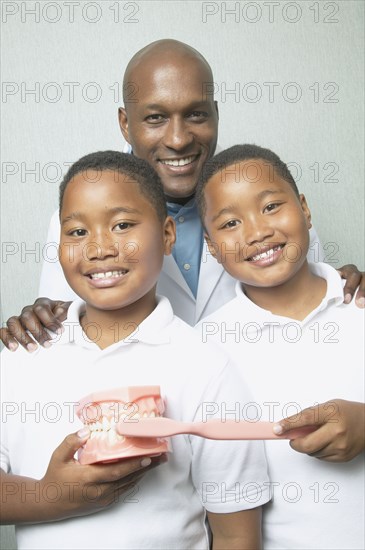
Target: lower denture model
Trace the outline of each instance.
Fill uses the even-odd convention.
[[[101,462],[107,462],[139,456],[151,456],[170,451],[170,445],[167,439],[154,437],[148,438],[128,437],[118,434],[116,427],[119,421],[128,422],[137,422],[143,418],[153,418],[162,416],[164,411],[164,404],[160,394],[160,386],[133,386],[101,391],[93,393],[81,399],[76,409],[76,413],[85,426],[90,430],[90,436],[84,446],[78,450],[78,459],[81,464],[89,464]]]

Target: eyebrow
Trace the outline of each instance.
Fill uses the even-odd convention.
[[[235,208],[232,204],[228,206],[223,208],[212,218],[212,222],[216,221],[220,216],[234,212]],[[257,200],[260,201],[267,197],[265,196],[276,194],[280,194],[283,192],[280,190],[268,189],[260,192],[257,196]]]
[[[186,110],[202,107],[203,107],[210,104],[209,100],[204,100],[198,99],[195,101],[190,102],[188,106],[187,105]],[[166,106],[160,104],[154,103],[150,103],[152,104],[147,104],[144,109],[153,110],[166,110]]]
[[[226,207],[221,209],[214,217],[213,215],[212,222],[213,222],[217,220],[218,218],[224,214],[226,214],[230,213],[234,211],[234,206],[229,205],[229,206]]]
[[[126,207],[113,207],[115,208],[108,209],[108,212],[112,214],[124,213],[131,214],[137,214],[142,215],[142,212],[137,209]],[[69,221],[77,219],[82,219],[84,215],[80,212],[73,212],[73,213],[66,217],[62,219],[61,224],[62,225]]]
[[[281,190],[273,189],[262,190],[257,196],[257,200],[261,200],[267,197],[266,196],[274,194],[280,194],[284,191]]]

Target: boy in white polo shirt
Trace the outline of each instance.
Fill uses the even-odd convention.
[[[252,399],[226,355],[217,348],[207,349],[189,326],[174,316],[167,298],[154,296],[164,254],[170,254],[175,238],[174,221],[167,215],[162,187],[157,176],[146,162],[129,155],[109,151],[86,155],[70,168],[60,188],[60,208],[61,228],[60,258],[67,281],[80,297],[70,308],[64,332],[49,349],[40,348],[31,356],[23,350],[15,355],[5,350],[2,355],[1,480],[3,523],[17,523],[18,549],[58,549],[201,549],[210,547],[206,516],[213,534],[213,548],[238,549],[260,547],[260,506],[270,498],[263,442],[215,442],[192,436],[176,436],[172,442],[173,452],[165,463],[145,474],[131,493],[126,495],[123,462],[100,465],[82,465],[73,458],[77,449],[88,440],[88,429],[69,435],[60,446],[60,441],[77,427],[73,406],[79,399],[92,392],[125,386],[159,385],[166,400],[165,416],[184,421],[202,420],[205,402],[222,404],[231,411],[237,402],[244,404]]]
[[[250,412],[251,419],[276,421],[291,415],[285,425],[295,427],[313,423],[318,429],[308,436],[290,442],[296,453],[286,441],[265,441],[273,499],[264,509],[263,518],[264,549],[364,549],[364,385],[363,356],[364,312],[352,305],[344,307],[342,297],[343,285],[338,273],[326,264],[308,264],[306,257],[309,242],[310,214],[305,198],[300,194],[286,165],[271,151],[252,145],[237,145],[219,154],[207,164],[197,190],[198,202],[210,251],[236,280],[236,298],[203,320],[197,327],[203,342],[218,341],[229,351],[257,399]],[[353,454],[344,459],[334,440],[342,437],[340,426],[346,413],[351,421],[348,437],[353,439]],[[307,407],[303,420],[301,411]],[[343,370],[347,360],[349,370]],[[351,462],[337,463],[352,458]],[[311,457],[306,454],[311,448]]]

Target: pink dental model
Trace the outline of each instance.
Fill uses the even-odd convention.
[[[90,464],[100,462],[108,462],[138,456],[150,456],[170,451],[170,445],[166,439],[153,437],[149,438],[125,437],[117,433],[116,426],[120,421],[135,423],[142,418],[153,418],[162,416],[164,409],[164,404],[160,394],[160,386],[136,386],[107,390],[93,393],[83,398],[79,403],[76,409],[76,413],[85,426],[90,430],[91,434],[87,442],[78,452],[78,459],[81,464]]]

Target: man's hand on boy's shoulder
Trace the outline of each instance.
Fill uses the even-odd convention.
[[[284,419],[279,422],[275,430],[276,434],[283,434],[294,428],[300,428],[306,426],[318,426],[318,428],[307,436],[291,440],[290,445],[296,451],[307,454],[313,457],[331,462],[348,462],[365,450],[365,404],[338,399],[333,400],[302,410],[300,413]]]
[[[20,315],[10,317],[7,322],[7,326],[0,329],[0,338],[6,347],[11,351],[15,351],[20,343],[29,352],[34,351],[37,346],[36,342],[47,348],[49,344],[50,337],[45,328],[53,332],[57,332],[62,331],[62,321],[64,321],[67,315],[67,311],[71,302],[56,301],[43,297],[37,299],[34,304],[24,307]],[[337,269],[341,276],[346,282],[344,289],[344,303],[350,303],[357,289],[355,300],[357,306],[361,308],[365,307],[365,273],[360,272],[355,265],[350,264]]]
[[[352,264],[348,264],[338,269],[338,273],[339,272],[342,278],[346,280],[346,283],[344,287],[344,301],[346,304],[350,303],[357,289],[355,300],[356,305],[361,308],[365,307],[365,272],[360,272],[356,266]]]
[[[13,316],[8,319],[6,327],[0,329],[0,337],[6,347],[11,351],[15,351],[20,343],[29,352],[34,351],[37,347],[36,341],[45,347],[49,347],[51,338],[45,329],[55,333],[59,333],[63,331],[62,322],[67,318],[67,312],[71,302],[55,301],[42,297],[36,300],[33,305],[25,306],[19,316]]]

